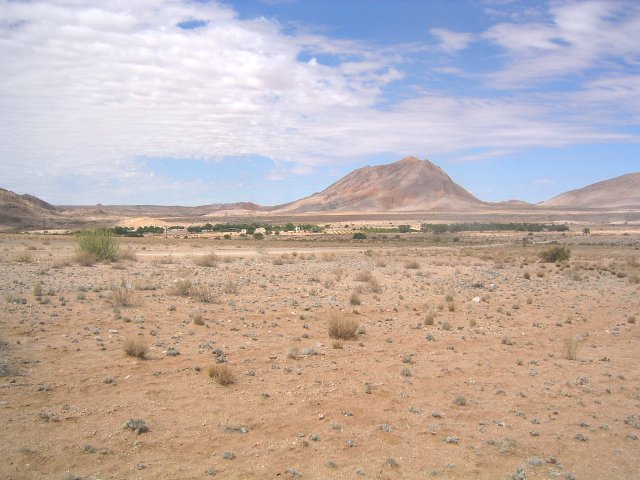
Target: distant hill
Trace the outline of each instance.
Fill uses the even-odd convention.
[[[372,167],[363,167],[352,172],[322,191],[297,201],[278,207],[278,212],[296,213],[315,212],[379,212],[446,211],[485,208],[486,204],[452,181],[443,170],[427,160],[420,160],[414,157],[407,157],[394,163]]]
[[[623,208],[640,209],[640,173],[631,173],[610,179],[598,182],[585,187],[569,191],[539,204],[542,206],[557,206],[577,208],[612,209]]]
[[[41,228],[46,225],[47,221],[57,217],[58,208],[38,198],[28,194],[20,195],[6,189],[0,188],[0,226],[16,228]]]

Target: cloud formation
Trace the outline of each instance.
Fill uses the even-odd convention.
[[[613,108],[619,104],[629,120],[638,121],[638,75],[612,69],[559,98],[552,91],[508,95],[454,95],[426,84],[413,86],[401,100],[389,95],[389,88],[405,80],[413,55],[437,55],[418,46],[398,45],[378,46],[303,32],[286,33],[280,24],[267,18],[241,19],[231,7],[216,3],[173,0],[110,1],[93,4],[69,0],[0,1],[0,139],[1,175],[7,185],[24,185],[24,191],[50,191],[53,198],[60,198],[65,185],[84,184],[97,191],[123,193],[133,188],[178,189],[170,179],[157,176],[144,165],[147,158],[212,159],[260,155],[276,162],[271,178],[307,174],[318,166],[349,161],[372,154],[435,156],[459,151],[461,158],[471,147],[501,152],[531,147],[567,145],[583,142],[638,141],[628,130],[616,129]],[[632,33],[640,31],[640,9],[632,4],[624,16],[620,4],[609,2],[553,4],[545,21],[499,23],[480,34],[430,29],[439,41],[437,49],[447,54],[461,51],[476,42],[488,42],[501,50],[507,59],[499,70],[481,76],[460,66],[434,68],[433,75],[458,75],[501,84],[505,88],[549,78],[577,74],[618,61],[637,65],[639,48]]]

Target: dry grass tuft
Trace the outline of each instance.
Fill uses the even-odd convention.
[[[206,285],[197,285],[190,288],[190,293],[192,297],[201,302],[206,303],[214,303],[217,299],[215,292],[212,288]]]
[[[213,379],[217,384],[224,386],[230,385],[236,383],[236,379],[233,373],[229,367],[225,365],[213,365],[209,367],[208,372],[209,377]]]
[[[84,252],[78,251],[73,257],[73,261],[81,266],[93,266],[97,260],[95,255],[89,252]]]
[[[192,282],[188,279],[178,279],[180,280],[175,280],[170,290],[172,295],[179,296],[188,296],[192,287]]]
[[[126,355],[134,357],[141,359],[145,359],[147,352],[147,347],[144,342],[140,339],[129,338],[125,340],[123,348]]]
[[[23,252],[18,252],[14,258],[16,262],[21,263],[32,263],[33,261],[33,254],[29,251],[21,251]]]
[[[214,253],[210,253],[205,255],[199,256],[194,259],[194,263],[198,266],[205,267],[213,267],[217,265],[220,260],[218,256]]]
[[[577,353],[579,341],[579,336],[574,336],[572,337],[568,337],[564,339],[564,358],[568,360],[577,360]]]
[[[135,252],[130,248],[126,248],[124,249],[120,249],[118,252],[117,259],[121,261],[137,261],[137,257]]]
[[[339,340],[350,340],[356,338],[358,327],[358,321],[355,319],[342,316],[338,314],[333,314],[328,321],[328,331],[331,338]]]
[[[125,307],[133,305],[134,301],[134,288],[122,287],[111,293],[111,299],[114,306]]]

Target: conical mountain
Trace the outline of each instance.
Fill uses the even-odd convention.
[[[624,208],[640,209],[640,173],[630,173],[607,180],[601,181],[582,188],[569,191],[555,197],[550,200],[541,203],[542,206],[560,206],[572,208],[597,208],[601,209]]]
[[[441,210],[445,211],[481,208],[487,206],[455,182],[439,167],[427,160],[420,160],[414,157],[407,157],[394,163],[372,167],[368,166],[353,171],[321,192],[280,207],[279,210],[293,213],[316,212],[348,212],[429,211]]]

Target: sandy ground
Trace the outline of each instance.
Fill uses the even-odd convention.
[[[627,479],[640,478],[640,332],[640,232],[586,241],[558,236],[556,240],[573,242],[571,261],[561,265],[540,263],[538,252],[546,246],[516,244],[515,238],[500,236],[494,246],[451,244],[435,247],[411,242],[261,243],[255,240],[233,243],[156,238],[122,240],[121,248],[137,259],[85,267],[70,261],[76,245],[70,236],[0,236],[0,286],[3,294],[0,321],[0,457],[0,477],[9,479],[286,478],[332,478]],[[337,341],[328,336],[327,321],[333,315],[356,319],[361,327],[356,339]],[[229,366],[237,381],[222,387],[206,374],[211,365]],[[148,349],[145,360],[124,354],[126,340],[141,340]],[[130,419],[143,419],[149,430],[139,434],[122,426]],[[192,282],[191,295],[177,295],[175,289],[181,279]],[[577,359],[568,359],[565,341],[577,341]],[[119,293],[132,295],[132,305],[117,305]],[[199,265],[214,249],[218,252],[210,267]]]

